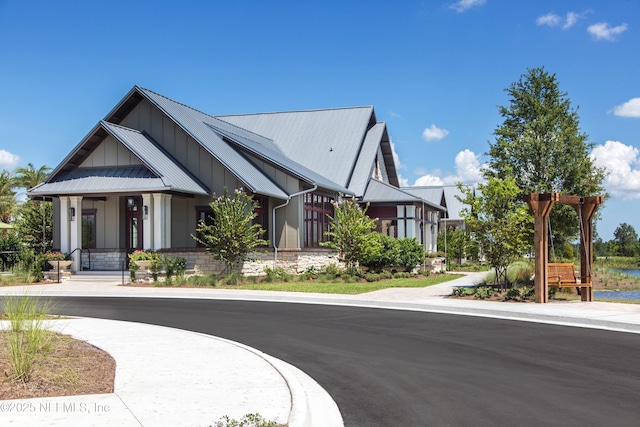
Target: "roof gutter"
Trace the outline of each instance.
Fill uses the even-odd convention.
[[[272,235],[274,250],[274,260],[273,267],[275,270],[277,265],[278,247],[276,244],[276,210],[281,208],[287,206],[293,197],[295,197],[309,193],[314,191],[318,188],[317,184],[313,184],[313,187],[309,189],[294,193],[288,196],[286,202],[273,208],[272,213],[272,219],[273,223],[272,230]]]

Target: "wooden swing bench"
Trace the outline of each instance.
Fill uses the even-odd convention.
[[[564,287],[592,287],[592,283],[587,281],[583,282],[577,279],[574,265],[571,263],[549,263],[547,268],[548,276],[548,286],[561,288]]]

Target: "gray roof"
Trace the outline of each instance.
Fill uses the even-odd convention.
[[[288,197],[287,193],[237,149],[238,145],[246,150],[267,160],[271,158],[278,158],[283,161],[274,165],[311,184],[315,184],[324,189],[351,194],[349,190],[333,181],[309,170],[284,157],[270,139],[225,123],[211,116],[162,96],[146,89],[138,88],[144,95],[184,129],[190,135],[197,141],[253,192],[284,199]],[[222,136],[234,142],[234,146],[224,140]]]
[[[376,123],[367,133],[351,177],[349,181],[349,188],[358,195],[364,195],[368,182],[372,175],[372,170],[380,141],[386,129],[385,123]]]
[[[465,219],[461,215],[462,210],[466,208],[465,204],[458,200],[457,196],[462,197],[464,196],[457,186],[447,186],[443,187],[447,210],[447,218],[451,220],[459,220],[461,221]]]
[[[444,192],[443,187],[434,187],[416,186],[411,187],[401,187],[402,190],[421,198],[435,204],[442,205]]]
[[[264,136],[272,140],[286,157],[327,178],[342,186],[347,187],[358,195],[358,191],[351,187],[350,181],[368,129],[376,123],[372,107],[363,107],[274,113],[220,116],[216,117],[222,120]],[[373,164],[369,163],[363,166],[368,174]],[[358,186],[364,188],[358,180]]]
[[[30,190],[29,195],[81,194],[135,191],[167,191],[191,194],[208,195],[210,190],[200,182],[148,136],[138,131],[101,121],[97,127],[83,140],[69,156],[80,150],[90,152],[84,146],[98,134],[102,140],[107,134],[113,136],[136,156],[145,165],[141,167],[116,167],[80,168],[74,169],[62,168],[64,162],[42,183]]]
[[[362,201],[365,202],[374,202],[381,203],[385,202],[394,203],[402,202],[411,203],[423,203],[428,206],[431,210],[443,211],[446,209],[439,204],[435,204],[406,192],[399,188],[372,178],[369,183]]]

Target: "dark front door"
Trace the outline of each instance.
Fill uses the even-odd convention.
[[[126,197],[126,244],[127,253],[131,253],[137,250],[143,250],[143,227],[142,220],[143,216],[142,207],[142,197]],[[128,256],[127,258],[127,265],[128,263]]]

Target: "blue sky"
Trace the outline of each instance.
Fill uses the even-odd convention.
[[[640,233],[640,8],[638,0],[581,1],[563,0],[513,1],[509,0],[343,1],[58,1],[0,0],[0,32],[2,63],[0,70],[0,167],[9,170],[28,164],[55,166],[131,88],[135,83],[213,115],[373,105],[378,119],[387,123],[397,156],[400,175],[406,185],[476,183],[494,130],[501,122],[497,106],[509,103],[504,90],[530,68],[541,67],[556,75],[562,91],[566,91],[580,117],[581,128],[595,145],[596,162],[609,170],[606,188],[612,197],[605,203],[597,230],[608,241],[619,223],[628,222]]]

